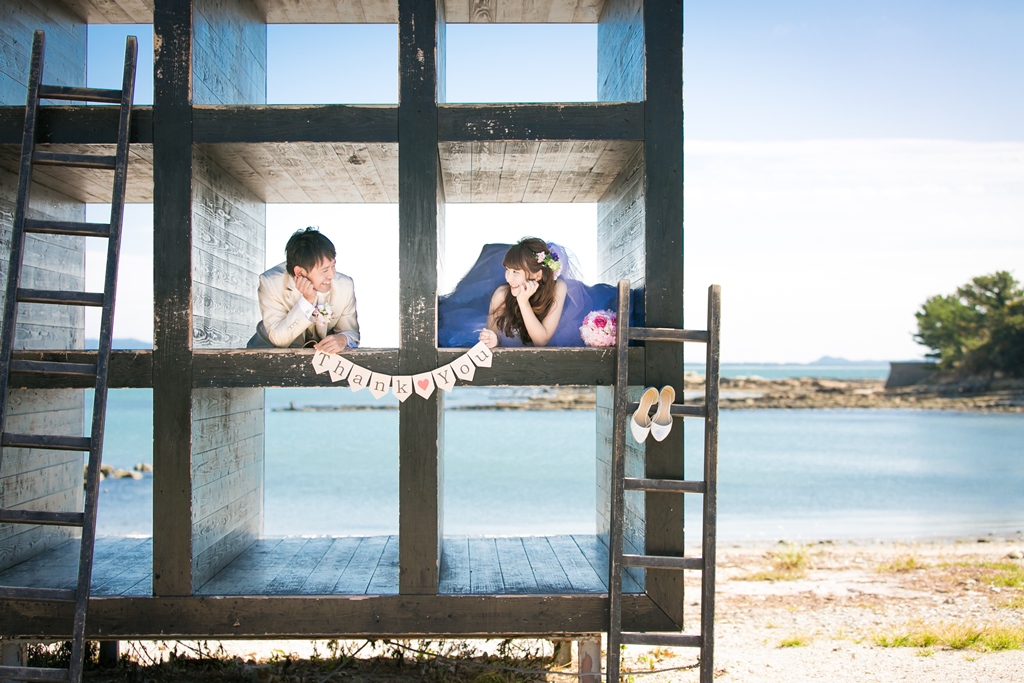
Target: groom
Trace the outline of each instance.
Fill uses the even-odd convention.
[[[294,233],[286,244],[286,262],[269,269],[260,276],[258,298],[262,319],[257,325],[256,333],[247,344],[247,348],[302,347],[313,341],[314,348],[330,354],[358,346],[359,332],[353,279],[335,270],[336,251],[332,242],[315,228],[309,227]]]

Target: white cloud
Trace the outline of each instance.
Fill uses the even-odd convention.
[[[700,327],[705,315],[705,286],[712,281],[723,285],[723,361],[810,361],[824,354],[859,359],[896,359],[920,356],[925,350],[912,341],[916,311],[927,296],[949,292],[974,276],[1001,269],[1012,270],[1024,261],[1024,143],[984,143],[920,140],[828,140],[795,142],[686,142],[685,264],[687,326]]]
[[[118,270],[118,284],[115,303],[114,338],[132,338],[151,343],[153,336],[153,249],[152,245],[153,217],[152,204],[126,204],[124,211]],[[108,240],[88,237],[86,243],[86,291],[101,292],[103,288]],[[99,337],[100,309],[90,308],[86,310],[86,338],[95,339]],[[87,220],[94,222],[108,222],[110,218],[110,204],[89,204],[87,208]]]

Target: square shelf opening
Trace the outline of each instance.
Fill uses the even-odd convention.
[[[496,103],[591,102],[597,100],[597,61],[598,27],[594,24],[546,24],[472,23],[447,25],[445,39],[445,101],[449,103]]]
[[[87,28],[87,87],[121,90],[125,52],[126,36],[133,36],[137,38],[137,60],[133,102],[136,106],[153,104],[154,87],[152,62],[154,51],[153,26],[150,22],[143,24],[90,24]],[[96,105],[100,106],[117,106],[115,105]]]
[[[358,309],[361,348],[397,348],[399,338],[399,316],[398,208],[395,204],[360,205],[352,204],[308,205],[268,204],[267,209],[267,243],[265,268],[271,268],[285,260],[284,247],[291,234],[308,226],[317,226],[333,243],[337,252],[336,270],[353,278]],[[253,282],[253,295],[255,299],[258,282]]]
[[[444,466],[444,530],[447,535],[498,535],[502,536],[580,534],[595,533],[595,436],[594,389],[547,387],[455,387],[447,403],[445,417]],[[578,409],[560,409],[569,403]]]
[[[113,349],[151,349],[153,340],[153,204],[126,204],[124,208],[113,331]],[[108,244],[108,239],[86,237],[85,291],[103,292]],[[94,350],[98,346],[102,309],[89,307],[85,311],[85,348]],[[110,220],[110,204],[88,204],[86,208],[86,221],[104,224]]]
[[[398,24],[285,24],[267,26],[266,104],[398,104]],[[307,74],[311,77],[301,78],[299,74]]]
[[[397,399],[389,395],[378,401],[367,391],[353,393],[346,387],[318,389],[265,389],[265,449],[264,536],[385,536],[398,534],[398,438]]]

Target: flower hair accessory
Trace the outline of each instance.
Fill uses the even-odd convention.
[[[311,313],[311,320],[315,323],[323,324],[329,322],[331,316],[332,310],[328,303],[324,302],[315,305]]]
[[[587,347],[608,347],[616,345],[616,313],[610,310],[596,310],[587,314],[580,329],[581,338]]]
[[[538,263],[552,271],[554,278],[557,279],[560,274],[562,266],[557,255],[553,252],[546,251],[542,251],[535,254]]]

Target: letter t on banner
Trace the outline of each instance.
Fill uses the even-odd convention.
[[[312,360],[313,366],[317,374],[321,374],[328,371],[330,367],[331,356],[319,350],[317,350]]]

